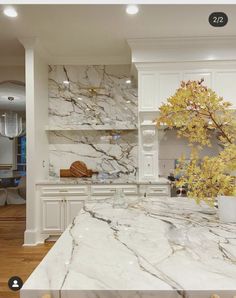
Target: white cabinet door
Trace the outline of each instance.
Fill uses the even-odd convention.
[[[157,73],[154,71],[143,71],[139,72],[139,100],[139,110],[142,111],[153,111],[157,110],[158,98],[158,93],[157,95],[158,87],[158,82]]]
[[[173,72],[175,73],[170,72],[160,73],[159,76],[159,94],[158,107],[160,107],[163,103],[167,103],[166,102],[169,97],[174,95],[178,88],[180,88],[181,80],[182,80],[182,76],[180,72]]]
[[[203,85],[208,87],[211,88],[212,86],[212,73],[210,72],[198,71],[195,71],[191,72],[184,72],[183,79],[185,81],[191,80],[192,81],[201,81],[199,80],[204,79]]]
[[[66,219],[65,224],[66,224],[65,228],[67,228],[67,226],[73,222],[74,218],[78,215],[84,204],[84,201],[82,200],[77,199],[74,197],[66,197],[66,201],[65,205],[66,211]]]
[[[232,103],[234,109],[236,109],[236,71],[228,70],[230,71],[218,71],[215,73],[215,77],[214,84],[213,88],[216,93],[224,98],[224,100],[228,101]]]
[[[50,198],[43,198],[42,201],[42,231],[46,233],[52,233],[57,234],[63,232],[64,228],[64,198],[62,197],[52,197]]]

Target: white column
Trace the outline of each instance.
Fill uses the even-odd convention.
[[[27,146],[26,150],[27,166],[27,190],[26,213],[26,228],[24,240],[24,245],[35,245],[41,241],[40,228],[40,204],[39,199],[36,195],[36,184],[37,180],[47,178],[48,172],[48,142],[46,133],[44,128],[47,123],[48,113],[48,66],[46,61],[42,58],[37,49],[37,40],[34,38],[28,38],[20,40],[25,48],[26,98],[26,128]]]

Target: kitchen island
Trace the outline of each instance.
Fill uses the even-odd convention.
[[[47,294],[54,298],[143,298],[169,298],[180,297],[197,298],[201,297],[206,298],[216,294],[223,298],[233,298],[236,294],[236,224],[225,224],[219,222],[217,213],[212,209],[198,206],[192,200],[181,198],[161,198],[148,198],[137,203],[133,203],[126,209],[112,208],[112,201],[94,202],[86,203],[81,211],[26,282],[21,291],[21,298],[40,298]]]

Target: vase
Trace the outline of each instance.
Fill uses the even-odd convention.
[[[219,196],[218,199],[218,205],[219,215],[220,221],[228,223],[236,223],[236,197],[234,196]]]

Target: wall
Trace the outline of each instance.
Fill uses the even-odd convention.
[[[48,175],[49,164],[48,155],[49,152],[48,147],[48,140],[47,133],[45,130],[45,126],[48,122],[48,66],[46,62],[39,55],[35,55],[34,63],[36,64],[34,66],[35,86],[34,90],[35,94],[35,117],[34,121],[35,125],[35,154],[36,158],[35,163],[36,168],[35,169],[35,176],[36,180],[45,179]]]
[[[80,160],[86,163],[88,167],[100,172],[104,172],[109,174],[116,173],[118,177],[131,177],[135,178],[137,170],[137,146],[138,142],[137,137],[137,89],[125,81],[129,78],[130,69],[130,65],[108,66],[98,65],[100,66],[50,66],[49,71],[49,128],[54,129],[66,129],[67,131],[49,131],[50,169],[50,176],[59,176],[59,172],[60,168],[68,169],[73,161]],[[97,87],[96,94],[92,93],[87,89],[92,86]],[[71,82],[68,84],[63,84],[65,80]],[[122,130],[119,132],[113,132],[110,130]]]
[[[25,82],[25,67],[23,66],[0,66],[0,82],[10,80],[14,80],[22,82]]]
[[[183,138],[177,138],[177,130],[169,130],[165,132],[161,131],[160,130],[159,135],[159,172],[161,176],[168,176],[171,170],[175,168],[175,160],[179,159],[183,153],[186,159],[190,158],[191,149],[188,144],[187,139]],[[215,138],[212,138],[212,147],[204,147],[200,153],[200,157],[217,155],[220,149]]]

